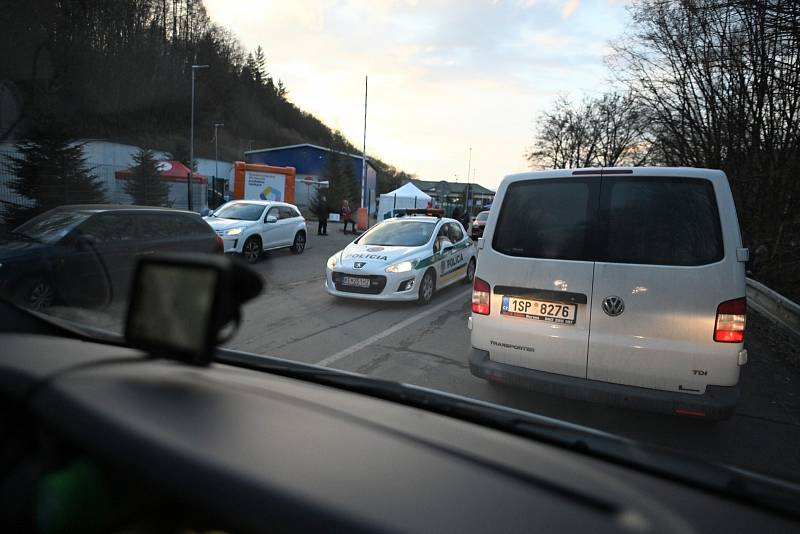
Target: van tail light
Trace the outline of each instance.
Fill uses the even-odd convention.
[[[744,339],[746,320],[746,297],[726,301],[720,304],[717,309],[716,320],[714,334],[714,341],[728,343],[741,343]]]
[[[481,315],[489,315],[490,311],[490,300],[491,292],[490,285],[485,281],[477,277],[474,277],[472,297],[472,312]]]

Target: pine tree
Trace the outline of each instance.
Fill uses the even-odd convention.
[[[353,174],[350,158],[344,151],[346,147],[344,138],[340,132],[334,132],[328,151],[324,178],[329,181],[329,188],[326,196],[330,204],[331,210],[335,212],[339,212],[343,200],[348,200],[352,209],[357,205],[353,202],[358,196]]]
[[[82,145],[71,139],[54,128],[46,134],[17,143],[16,148],[20,155],[11,158],[6,170],[14,177],[9,183],[10,188],[16,193],[30,200],[29,204],[6,207],[5,219],[13,226],[21,224],[39,214],[59,206],[74,204],[84,204],[101,203],[105,201],[105,188],[101,180],[94,176],[83,154]]]
[[[123,188],[126,193],[131,196],[134,204],[149,206],[170,206],[170,186],[160,175],[153,153],[150,149],[142,148],[133,157],[135,165],[132,169],[132,174],[124,183]]]
[[[254,73],[254,78],[259,85],[265,85],[269,75],[266,69],[266,59],[262,47],[259,45],[256,50],[256,53],[253,61]]]

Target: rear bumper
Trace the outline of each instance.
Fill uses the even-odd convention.
[[[625,407],[654,412],[693,416],[704,419],[721,420],[729,418],[733,413],[739,398],[740,391],[739,386],[707,386],[704,394],[698,395],[664,391],[573,377],[551,373],[495,362],[489,359],[489,352],[473,348],[469,357],[470,371],[474,376],[498,383],[571,399]]]

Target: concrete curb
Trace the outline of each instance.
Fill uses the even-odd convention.
[[[759,282],[749,278],[746,278],[746,295],[749,306],[774,321],[779,323],[794,333],[800,336],[800,305],[794,302]]]

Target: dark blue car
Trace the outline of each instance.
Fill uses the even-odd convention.
[[[221,252],[220,239],[197,213],[162,208],[110,205],[78,205],[60,207],[41,214],[13,230],[0,241],[0,296],[31,309],[40,310],[57,303],[80,307],[94,307],[106,305],[118,297],[126,295],[137,257],[158,252]]]

